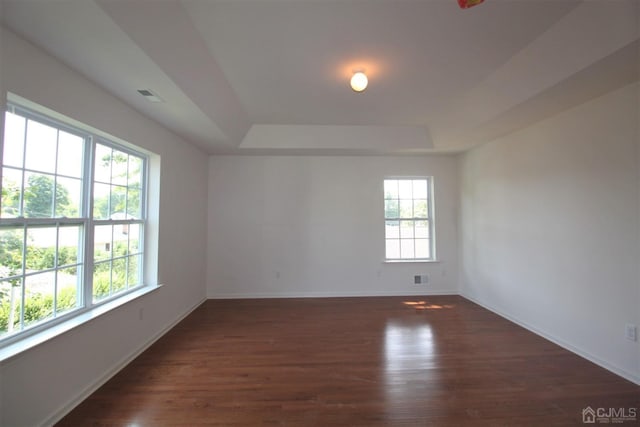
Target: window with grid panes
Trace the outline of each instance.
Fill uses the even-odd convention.
[[[0,249],[0,343],[12,342],[22,336],[84,312],[102,302],[109,301],[143,285],[143,272],[147,157],[142,153],[24,108],[10,105],[6,112],[1,160]]]
[[[385,260],[390,261],[430,261],[434,260],[433,210],[432,183],[432,177],[406,178],[389,178],[384,180],[385,245]]]

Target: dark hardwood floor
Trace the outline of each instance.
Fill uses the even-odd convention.
[[[597,366],[458,296],[420,297],[235,300],[209,300],[70,413],[58,425],[171,426],[215,425],[226,426],[375,426],[582,425],[583,408],[640,408],[640,387]]]

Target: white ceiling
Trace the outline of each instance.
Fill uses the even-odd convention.
[[[4,25],[56,57],[146,115],[211,153],[419,153],[460,151],[505,134],[639,78],[640,3],[635,0],[491,0],[467,10],[458,9],[456,0],[115,0],[2,0]],[[370,87],[360,95],[349,90],[348,81],[353,71],[363,69],[369,74]],[[166,102],[159,104],[148,103],[136,89],[151,89]]]

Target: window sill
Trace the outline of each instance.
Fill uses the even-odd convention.
[[[121,297],[92,308],[67,320],[35,333],[8,345],[0,349],[0,363],[3,363],[12,358],[43,343],[63,334],[77,327],[87,323],[93,319],[128,303],[154,291],[160,288],[163,285],[156,285],[154,286],[146,286],[129,293]]]
[[[434,263],[438,263],[441,261],[439,260],[420,260],[409,259],[405,260],[383,260],[382,262],[385,264],[408,264],[406,263],[413,264]]]

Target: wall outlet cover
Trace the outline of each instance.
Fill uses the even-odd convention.
[[[625,329],[625,337],[629,340],[633,341],[637,341],[637,326],[633,324],[626,324]]]

